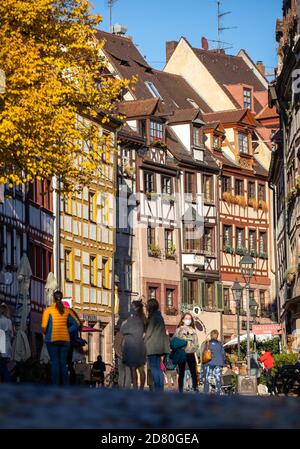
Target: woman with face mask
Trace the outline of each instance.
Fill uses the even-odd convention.
[[[185,371],[186,363],[188,366],[191,374],[192,380],[192,386],[194,391],[198,391],[197,383],[198,385],[197,377],[196,358],[195,354],[198,352],[199,354],[199,343],[197,334],[195,328],[194,319],[190,313],[186,313],[182,318],[176,331],[175,336],[180,339],[185,340],[187,344],[184,349],[186,353],[186,362],[178,363],[179,376],[178,383],[179,388],[179,392],[183,392],[183,387]]]

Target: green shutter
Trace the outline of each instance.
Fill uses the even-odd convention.
[[[183,305],[186,305],[188,302],[188,279],[184,278],[183,281],[183,294],[182,299],[183,297],[182,301]]]
[[[223,311],[224,309],[224,291],[223,284],[219,282],[215,282],[216,303],[216,305],[217,310]]]
[[[204,308],[205,304],[205,281],[203,280],[198,280],[198,288],[199,300],[199,304],[201,308]]]

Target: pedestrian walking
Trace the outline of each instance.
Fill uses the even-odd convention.
[[[45,342],[50,356],[51,364],[52,383],[58,385],[61,383],[64,385],[69,384],[67,363],[67,359],[70,347],[70,335],[77,333],[80,322],[77,321],[71,310],[65,307],[62,302],[63,295],[61,291],[56,291],[54,294],[54,304],[46,308],[43,313],[42,320],[42,330],[45,336]]]
[[[10,382],[11,378],[10,373],[8,368],[8,364],[12,356],[12,349],[13,329],[12,322],[9,317],[9,313],[7,305],[3,302],[0,306],[0,374],[1,382]]]
[[[104,374],[106,370],[106,366],[105,363],[104,363],[101,355],[98,355],[97,360],[97,361],[93,363],[92,369],[92,373],[93,381],[95,382],[95,386],[102,387],[104,387],[104,380],[105,376]]]
[[[274,389],[273,387],[273,383],[272,370],[274,367],[274,359],[271,353],[272,352],[266,351],[264,348],[261,352],[261,356],[258,360],[259,362],[263,364],[265,377],[266,377],[266,382],[269,393],[272,394]]]
[[[211,376],[214,380],[216,389],[216,394],[221,394],[222,382],[222,372],[223,368],[227,365],[226,357],[224,348],[220,341],[218,340],[219,334],[218,330],[213,330],[210,334],[210,340],[206,342],[203,348],[202,357],[202,361],[204,381],[204,393],[209,393],[209,383]]]
[[[164,377],[160,365],[161,357],[169,353],[170,351],[169,338],[166,333],[165,323],[159,309],[159,305],[157,300],[153,298],[148,301],[147,305],[148,317],[145,336],[145,341],[148,364],[151,372],[151,390],[156,391],[164,391]]]
[[[144,340],[144,336],[146,327],[146,317],[143,308],[143,303],[140,301],[133,301],[131,305],[131,314],[129,318],[121,324],[120,332],[123,336],[122,351],[122,360],[125,365],[130,368],[133,387],[138,388],[138,380],[137,371],[139,369],[141,389],[143,389],[145,384],[145,375],[144,366],[146,362],[146,348]]]
[[[199,343],[197,333],[195,328],[194,319],[190,313],[185,313],[181,319],[176,331],[175,337],[184,341],[187,343],[184,349],[186,356],[186,360],[178,363],[179,375],[178,383],[179,391],[182,392],[183,390],[184,380],[186,365],[186,363],[188,367],[192,378],[192,387],[194,391],[198,390],[197,370],[197,366],[196,353],[199,352]]]

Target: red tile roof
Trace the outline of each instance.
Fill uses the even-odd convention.
[[[170,124],[188,122],[192,122],[198,119],[203,122],[204,122],[203,117],[199,109],[191,108],[189,109],[185,109],[175,110],[173,115],[169,117],[168,123]]]
[[[267,105],[256,115],[256,118],[257,120],[275,118],[279,118],[279,116],[277,112],[275,107],[271,108]]]
[[[243,122],[247,115],[247,121],[251,121],[254,126],[255,124],[255,120],[250,110],[248,109],[238,109],[236,110],[229,110],[212,113],[204,114],[203,115],[204,120],[208,123],[213,122],[220,122],[224,124],[227,123],[236,123]]]

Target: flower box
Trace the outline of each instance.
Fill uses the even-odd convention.
[[[234,248],[232,246],[226,245],[224,247],[224,252],[228,254],[234,254]]]
[[[236,255],[244,256],[247,252],[246,248],[239,247],[235,249],[237,250],[235,251]]]
[[[158,258],[161,256],[161,249],[157,246],[153,244],[148,246],[148,252],[149,256],[153,257]]]
[[[266,259],[268,259],[268,254],[266,252],[262,252],[259,254],[259,258]]]
[[[258,256],[258,252],[255,250],[250,250],[250,256],[254,258],[257,258]]]

